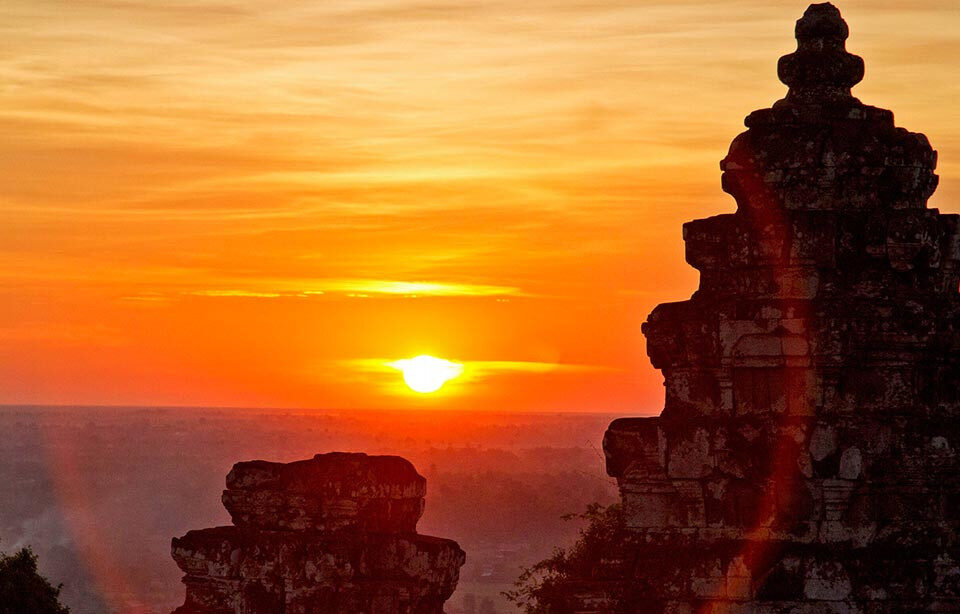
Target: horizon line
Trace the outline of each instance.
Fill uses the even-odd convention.
[[[27,403],[0,403],[0,411],[7,409],[96,409],[119,410],[192,410],[253,411],[280,411],[289,412],[293,411],[322,413],[327,412],[438,413],[532,415],[543,414],[547,415],[560,414],[614,416],[628,415],[637,416],[635,412],[584,410],[532,410],[474,409],[406,408],[332,408],[310,407],[290,407],[207,405],[167,405],[155,404],[139,405],[117,404],[71,404]],[[658,415],[662,408],[656,412],[648,415],[654,416]]]

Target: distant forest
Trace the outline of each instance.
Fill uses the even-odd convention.
[[[427,506],[418,531],[458,540],[468,554],[458,591],[447,604],[449,614],[490,614],[516,611],[503,597],[524,568],[550,555],[556,546],[572,543],[583,523],[562,520],[561,516],[584,511],[590,503],[611,503],[615,498],[615,483],[604,474],[600,441],[611,416],[591,414],[428,413],[397,412],[122,408],[37,408],[1,407],[0,418],[0,486],[0,542],[10,551],[29,544],[38,556],[40,570],[55,584],[64,583],[61,598],[74,614],[166,614],[183,600],[180,574],[169,555],[170,539],[191,529],[230,523],[219,501],[226,474],[234,462],[258,458],[285,462],[335,450],[401,455],[409,459],[427,479]]]

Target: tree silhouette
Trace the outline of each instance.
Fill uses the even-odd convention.
[[[0,552],[0,614],[69,614],[69,609],[58,601],[62,585],[54,587],[47,579],[40,575],[37,569],[37,557],[28,546],[11,555]]]
[[[514,585],[514,589],[501,593],[510,601],[517,605],[524,614],[564,614],[572,611],[569,604],[572,595],[569,581],[579,578],[590,578],[603,560],[612,557],[626,537],[624,520],[620,504],[607,506],[595,503],[588,506],[584,514],[566,514],[565,519],[579,519],[587,522],[587,526],[580,531],[579,537],[575,544],[566,550],[556,549],[551,557],[524,569]]]

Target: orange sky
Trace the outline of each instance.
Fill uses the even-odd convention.
[[[640,324],[655,303],[686,298],[696,287],[696,273],[683,263],[681,222],[734,209],[733,200],[720,191],[718,163],[750,110],[768,106],[786,91],[775,77],[776,59],[794,48],[792,29],[807,3],[598,0],[502,1],[340,0],[273,2],[246,0],[5,0],[0,15],[0,403],[141,404],[621,411],[638,415],[660,412],[662,381],[646,359]],[[894,109],[899,125],[926,133],[940,153],[941,187],[931,204],[955,213],[960,181],[960,81],[960,5],[952,1],[839,3],[853,33],[847,47],[866,60],[867,77],[854,93],[867,103]],[[381,363],[422,353],[464,362],[470,370],[433,397],[400,389],[399,374]]]

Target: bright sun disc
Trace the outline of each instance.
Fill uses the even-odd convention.
[[[437,391],[448,381],[460,375],[464,365],[427,355],[421,355],[413,358],[398,360],[387,364],[402,372],[404,380],[408,387],[418,393],[431,393]]]

